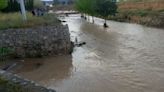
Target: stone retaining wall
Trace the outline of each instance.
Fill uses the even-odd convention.
[[[18,29],[12,29],[4,30],[0,30],[0,58],[9,57],[16,57],[20,58],[29,57],[39,57],[51,55],[65,54],[69,54],[71,52],[72,48],[69,31],[67,25],[63,26],[64,25],[60,25],[56,26],[44,26],[32,28]]]
[[[49,89],[46,88],[39,85],[40,84],[33,83],[35,82],[19,77],[21,76],[11,74],[11,73],[6,72],[2,70],[0,70],[0,78],[2,78],[4,80],[9,81],[9,83],[12,83],[14,85],[19,85],[23,90],[23,92],[57,92],[55,90]]]

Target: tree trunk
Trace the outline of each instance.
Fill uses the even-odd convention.
[[[88,21],[90,21],[90,16],[88,14]]]
[[[86,14],[84,14],[84,19],[87,20]]]
[[[94,23],[94,17],[92,15],[92,23]]]
[[[108,26],[106,22],[106,18],[105,20],[104,27],[107,28]]]

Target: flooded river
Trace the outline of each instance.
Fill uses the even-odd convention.
[[[49,88],[55,89],[58,92],[164,92],[164,29],[159,29],[141,26],[141,25],[108,21],[109,28],[105,29],[102,27],[104,20],[96,18],[95,20],[95,24],[90,23],[85,20],[81,19],[79,15],[71,15],[63,19],[66,20],[70,30],[71,38],[74,41],[77,36],[79,42],[86,42],[86,44],[81,47],[75,47],[74,51],[71,56],[65,56],[53,57],[38,59],[26,59],[23,68],[17,71],[16,73],[27,78],[35,81]],[[34,68],[30,62],[41,62],[42,65]]]

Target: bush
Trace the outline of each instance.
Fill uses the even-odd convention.
[[[7,0],[0,0],[0,11],[5,8],[7,7]]]
[[[3,61],[8,58],[12,56],[13,52],[14,51],[10,48],[8,48],[0,47],[0,61]]]

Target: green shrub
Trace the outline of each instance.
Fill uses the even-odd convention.
[[[0,54],[1,56],[6,55],[10,53],[11,53],[12,50],[9,48],[0,48]]]
[[[7,0],[0,0],[0,11],[5,8],[6,8],[8,4],[7,5]]]
[[[7,81],[2,78],[0,78],[0,92],[24,92],[24,89],[20,86],[16,84],[10,83],[12,82]]]
[[[6,58],[11,56],[13,52],[14,51],[10,48],[0,47],[0,61],[4,61]]]

